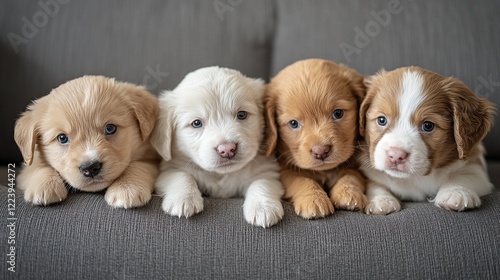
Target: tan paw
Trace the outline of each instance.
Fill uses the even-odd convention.
[[[114,183],[106,190],[105,197],[106,202],[111,206],[117,208],[130,208],[139,207],[144,205],[149,202],[152,196],[152,193],[150,189],[139,186],[132,183],[123,183],[119,181]]]
[[[50,180],[46,182],[39,185],[34,185],[27,188],[24,193],[24,197],[25,201],[34,204],[34,205],[45,206],[63,201],[67,197],[68,193],[62,180],[57,179],[55,180]]]
[[[334,210],[332,203],[327,195],[324,191],[317,191],[312,194],[306,195],[296,198],[293,202],[294,207],[297,214],[306,219],[321,218],[333,214]]]
[[[335,208],[348,210],[353,211],[363,210],[367,203],[367,199],[364,193],[357,188],[348,186],[343,186],[345,187],[335,188],[331,193],[331,200]]]
[[[378,196],[369,201],[368,205],[365,208],[365,213],[367,214],[384,215],[390,214],[390,213],[399,211],[401,209],[401,205],[400,203],[395,197],[391,196]]]

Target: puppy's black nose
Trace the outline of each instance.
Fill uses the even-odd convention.
[[[102,163],[100,162],[88,162],[81,164],[79,168],[81,173],[86,177],[94,177],[100,173],[102,167]]]

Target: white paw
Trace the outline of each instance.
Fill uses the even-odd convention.
[[[282,204],[280,200],[270,200],[268,199],[260,201],[254,198],[249,199],[247,198],[244,203],[243,208],[245,220],[249,223],[256,226],[260,226],[266,228],[272,226],[280,221],[284,215],[284,212]]]
[[[476,208],[481,206],[481,201],[478,195],[474,192],[470,190],[463,187],[455,187],[439,191],[434,201],[435,205],[442,208],[447,210],[458,211],[462,211],[467,209]]]
[[[399,211],[401,209],[401,205],[400,202],[394,197],[385,195],[387,196],[382,196],[376,197],[371,199],[368,204],[365,208],[365,213],[368,214],[385,215],[390,214],[390,213]]]
[[[27,188],[24,193],[24,197],[25,201],[34,204],[34,205],[45,206],[63,201],[67,196],[67,191],[63,183],[59,184],[51,185],[47,184],[43,184],[35,187]]]
[[[165,195],[163,199],[162,205],[162,209],[168,214],[172,216],[185,217],[187,218],[202,211],[203,209],[203,199],[200,192],[196,193],[180,195]]]

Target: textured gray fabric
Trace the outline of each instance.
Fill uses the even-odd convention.
[[[479,95],[500,104],[500,33],[498,27],[500,23],[500,1],[492,0],[468,1],[412,1],[408,0],[376,1],[341,1],[321,0],[312,2],[297,0],[277,0],[277,13],[276,34],[273,46],[272,75],[296,60],[314,57],[330,59],[350,66],[365,75],[372,75],[382,68],[390,70],[403,66],[415,65],[423,67],[446,76],[454,76],[462,80]],[[500,147],[495,140],[500,137],[500,125],[496,125],[485,141],[489,157],[500,157]],[[348,44],[360,51],[345,56],[341,47]],[[362,33],[366,36],[366,40],[360,39]],[[500,117],[496,117],[496,122],[500,124]]]
[[[2,254],[1,279],[194,279],[200,278],[225,279],[405,279],[498,279],[500,275],[500,202],[500,190],[483,198],[483,207],[477,210],[460,213],[447,212],[428,203],[405,203],[401,212],[382,217],[342,211],[337,211],[331,218],[309,221],[295,215],[291,206],[285,202],[285,218],[270,230],[250,226],[244,220],[242,212],[243,199],[205,199],[205,211],[187,220],[168,216],[161,211],[161,198],[155,197],[146,207],[130,210],[111,209],[103,199],[103,194],[79,193],[70,195],[63,203],[43,208],[24,204],[21,191],[16,193],[16,273],[7,272],[7,254]],[[6,245],[9,232],[7,226],[7,170],[0,167],[0,219],[6,224],[0,227],[0,240]],[[500,163],[490,163],[490,171],[500,169]],[[493,182],[500,186],[500,177],[496,173]]]
[[[187,73],[204,66],[218,65],[237,69],[252,77],[269,77],[271,47],[273,30],[273,2],[266,0],[235,2],[231,10],[217,13],[213,1],[186,0],[182,1],[124,1],[120,0],[102,1],[97,0],[81,1],[74,0],[58,6],[58,12],[48,18],[47,22],[35,32],[23,32],[24,18],[32,23],[42,21],[36,15],[44,11],[37,1],[0,1],[0,8],[0,96],[2,104],[0,130],[1,164],[20,160],[20,154],[12,138],[14,121],[32,99],[45,95],[53,88],[66,81],[87,74],[100,74],[135,83],[144,84],[154,93],[175,87]],[[20,44],[17,54],[8,39],[8,33],[33,36],[26,44]],[[43,4],[52,0],[42,0]]]
[[[166,216],[160,209],[161,201],[157,196],[145,207],[131,210],[113,209],[106,204],[102,194],[73,194],[63,203],[45,208],[26,205],[19,195],[16,202],[17,227],[16,231],[17,272],[12,274],[6,270],[6,253],[2,254],[2,279],[28,279],[226,279],[467,279],[498,279],[500,275],[500,230],[498,223],[500,216],[500,191],[483,198],[484,205],[481,209],[462,213],[453,213],[438,208],[429,203],[406,203],[401,212],[385,216],[370,216],[360,213],[338,211],[330,218],[308,221],[295,215],[290,205],[285,204],[285,218],[277,225],[269,229],[253,227],[244,221],[241,207],[243,199],[205,199],[205,208],[203,212],[189,219]],[[0,219],[6,221],[6,188],[0,187],[2,201]],[[0,231],[4,244],[8,235],[7,227],[2,226]]]

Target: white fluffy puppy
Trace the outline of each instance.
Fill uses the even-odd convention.
[[[284,191],[279,179],[279,167],[275,159],[258,154],[264,131],[263,106],[264,82],[259,79],[251,79],[234,70],[216,67],[206,67],[188,74],[174,90],[163,92],[160,97],[160,116],[154,131],[152,141],[153,145],[162,156],[161,173],[155,184],[156,192],[164,197],[162,207],[165,212],[174,216],[189,217],[203,210],[203,202],[202,193],[208,196],[222,198],[245,196],[243,208],[245,218],[248,223],[268,228],[280,221],[284,214],[281,199]]]

